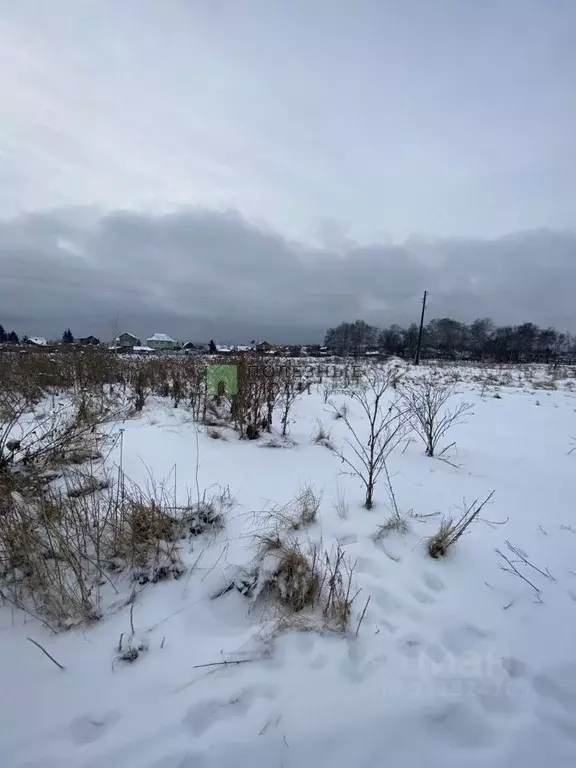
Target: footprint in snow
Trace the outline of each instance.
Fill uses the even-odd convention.
[[[120,713],[116,711],[111,711],[101,716],[84,715],[74,719],[70,724],[69,728],[71,740],[73,744],[78,745],[88,744],[94,742],[100,738],[109,730],[120,721],[121,717]]]
[[[436,645],[428,643],[420,636],[416,634],[410,634],[405,636],[399,641],[398,648],[400,652],[407,658],[412,660],[421,658],[423,653],[433,662],[437,664],[441,663],[446,659],[446,655],[442,648]]]
[[[479,691],[476,695],[478,701],[483,710],[490,715],[501,715],[514,714],[518,709],[517,703],[505,687],[495,685],[493,691]]]
[[[480,642],[490,637],[490,633],[486,632],[471,624],[465,624],[447,631],[443,633],[442,642],[445,648],[455,655],[462,655],[476,648]]]
[[[315,670],[320,670],[324,668],[328,665],[329,661],[329,656],[321,654],[314,658],[310,664],[310,669]]]
[[[423,605],[428,604],[432,604],[436,602],[435,598],[430,595],[430,594],[420,590],[413,590],[412,594],[416,601]]]
[[[542,674],[536,675],[533,681],[533,687],[535,692],[545,699],[550,699],[554,701],[567,711],[572,712],[576,712],[576,687],[573,672],[572,675],[573,680],[570,680],[570,672],[566,675],[562,675],[563,684],[561,684],[547,675]],[[566,670],[559,670],[560,673]],[[570,685],[571,681],[574,684]]]
[[[435,592],[440,592],[444,590],[445,586],[442,580],[436,575],[425,571],[422,575],[422,578],[426,586],[430,589]]]
[[[313,650],[315,645],[315,638],[311,633],[307,632],[299,632],[296,637],[295,642],[296,647],[300,653],[306,654],[310,654]]]
[[[472,707],[468,702],[451,702],[446,704],[442,704],[427,711],[424,715],[424,721],[432,733],[441,740],[458,747],[471,748],[477,749],[490,747],[497,741],[498,733],[486,716],[478,707]]]
[[[384,611],[386,615],[390,615],[394,613],[400,613],[405,615],[411,620],[416,622],[422,620],[422,613],[417,609],[411,606],[406,605],[402,600],[383,588],[378,586],[370,586],[370,593],[372,598],[377,606]]]
[[[243,717],[250,710],[257,699],[263,697],[273,699],[273,689],[263,686],[257,689],[247,689],[238,693],[228,700],[212,699],[201,701],[189,708],[183,720],[184,725],[191,729],[195,736],[201,735],[217,723],[226,720],[237,717]]]
[[[356,564],[356,572],[360,574],[364,574],[375,577],[380,578],[381,576],[381,569],[376,566],[373,561],[367,558],[358,557]]]
[[[527,665],[520,660],[514,657],[503,657],[501,661],[504,669],[510,678],[517,679],[524,677],[527,672]]]
[[[547,713],[539,713],[540,720],[545,723],[550,725],[559,731],[568,741],[576,742],[576,724],[569,718]]]

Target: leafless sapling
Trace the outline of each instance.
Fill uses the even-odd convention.
[[[348,429],[350,436],[346,441],[352,452],[351,456],[346,455],[342,449],[334,448],[335,453],[354,475],[360,478],[365,488],[365,507],[370,510],[373,506],[375,486],[386,465],[387,458],[405,435],[408,424],[408,411],[399,407],[396,397],[388,403],[387,394],[392,382],[393,374],[391,369],[379,370],[373,367],[363,371],[360,387],[348,389],[348,396],[359,406],[368,425],[368,435],[363,435],[353,423],[349,410],[338,409],[341,416]],[[333,404],[334,411],[338,410]]]
[[[438,375],[432,373],[403,384],[402,400],[410,416],[410,420],[415,431],[424,440],[427,456],[435,457],[439,443],[451,427],[463,422],[472,407],[470,403],[462,402],[453,409],[448,409],[446,405],[455,392],[455,384],[441,379]]]

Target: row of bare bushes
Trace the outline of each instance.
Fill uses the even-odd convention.
[[[138,375],[138,366],[115,369],[108,355],[95,352],[83,355],[1,355],[0,364],[0,595],[4,602],[40,618],[54,629],[99,618],[122,580],[140,587],[147,583],[181,575],[184,569],[180,556],[181,542],[222,526],[224,509],[230,500],[221,494],[190,500],[180,507],[164,488],[151,483],[145,490],[127,480],[120,465],[111,478],[107,458],[123,434],[110,426],[126,415],[126,408],[135,406],[123,391]],[[156,369],[151,365],[147,381],[153,382]]]

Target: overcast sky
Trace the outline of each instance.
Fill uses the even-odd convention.
[[[250,337],[315,338],[328,325],[359,316],[381,325],[413,319],[422,290],[430,289],[432,315],[492,316],[499,322],[533,321],[576,331],[576,310],[568,287],[576,285],[576,4],[573,0],[89,0],[0,0],[0,323],[39,335],[61,334],[63,325],[110,336],[117,324],[143,335],[157,331],[198,339],[207,334],[235,342]]]

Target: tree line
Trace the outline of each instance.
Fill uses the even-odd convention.
[[[20,344],[20,338],[17,333],[13,330],[9,332],[5,331],[4,327],[0,323],[0,343]],[[62,336],[62,341],[66,343],[74,343],[74,337],[69,327],[64,332]],[[22,338],[22,342],[27,342],[29,337],[25,334]]]
[[[431,319],[423,329],[421,354],[423,358],[467,359],[476,361],[515,362],[553,362],[560,359],[576,359],[576,337],[568,333],[562,333],[551,327],[541,328],[529,322],[518,325],[497,326],[490,318],[479,318],[468,324],[448,317]],[[412,359],[417,351],[419,326],[415,322],[406,327],[394,324],[382,329],[372,326],[361,320],[354,322],[344,322],[326,332],[324,344],[331,352],[337,355],[358,357],[372,351]]]
[[[8,343],[19,344],[19,338],[16,332],[13,330],[7,333],[2,325],[0,326],[0,343]]]

